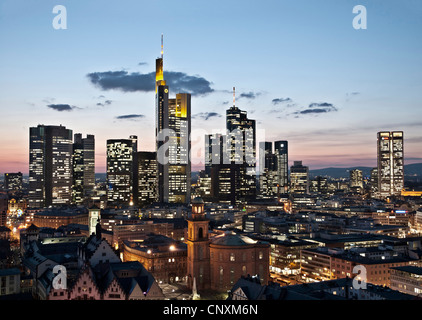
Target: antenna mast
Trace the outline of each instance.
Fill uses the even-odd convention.
[[[235,107],[235,87],[233,87],[233,107]]]
[[[163,59],[163,33],[161,36],[161,59]]]

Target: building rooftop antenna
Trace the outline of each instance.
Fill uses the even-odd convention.
[[[163,33],[161,36],[161,59],[163,59]]]
[[[233,87],[233,107],[235,107],[235,87]]]

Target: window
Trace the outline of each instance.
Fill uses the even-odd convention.
[[[235,261],[235,254],[234,253],[230,253],[230,261]]]

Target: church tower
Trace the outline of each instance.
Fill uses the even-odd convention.
[[[209,226],[209,220],[205,218],[204,205],[202,198],[198,197],[192,200],[192,211],[191,216],[187,219],[188,223],[187,247],[188,251],[188,262],[187,266],[188,286],[191,290],[195,279],[196,286],[199,291],[210,288],[210,261],[209,238],[208,234]]]

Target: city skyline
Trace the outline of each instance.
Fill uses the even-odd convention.
[[[270,1],[261,6],[251,2],[228,2],[223,9],[217,3],[179,6],[170,2],[153,3],[149,2],[100,3],[62,2],[67,9],[68,29],[56,31],[52,26],[54,1],[47,1],[41,5],[14,1],[4,1],[0,6],[0,38],[8,47],[0,53],[0,105],[3,115],[0,121],[0,173],[15,172],[29,173],[29,128],[39,125],[62,125],[76,133],[93,134],[96,140],[95,161],[97,173],[106,173],[106,140],[123,139],[132,135],[139,136],[138,151],[155,151],[154,123],[154,61],[160,54],[160,35],[164,34],[164,77],[169,85],[171,99],[179,92],[192,93],[192,133],[200,132],[191,145],[204,144],[204,133],[224,132],[226,111],[231,105],[232,87],[236,87],[236,105],[256,121],[257,130],[265,130],[265,141],[289,141],[289,166],[298,160],[311,169],[327,167],[377,166],[376,134],[380,131],[404,131],[405,164],[422,162],[420,127],[420,79],[422,46],[416,39],[422,22],[417,19],[422,10],[422,4],[408,0],[396,6],[392,1],[384,1],[382,5],[367,1],[360,2],[368,9],[368,30],[355,30],[352,26],[354,3],[300,1],[294,4],[288,1]],[[199,156],[193,154],[192,172],[204,168],[204,152]],[[161,11],[163,22],[151,32],[154,19],[145,13]],[[116,23],[106,23],[106,19],[115,19]],[[183,22],[174,19],[178,14]]]

